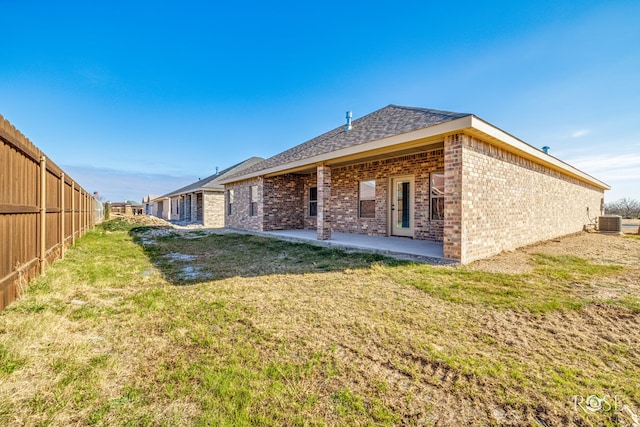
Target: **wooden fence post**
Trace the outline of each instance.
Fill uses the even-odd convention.
[[[84,233],[84,194],[82,190],[80,192],[80,204],[79,208],[80,216],[79,225],[80,223],[79,237],[81,237]]]
[[[65,174],[63,171],[60,178],[61,180],[61,187],[60,185],[61,190],[60,205],[60,223],[61,255],[61,259],[64,259],[65,255]]]
[[[86,194],[83,192],[81,192],[81,235],[85,234],[86,228]]]
[[[85,218],[84,224],[85,222],[84,232],[86,233],[88,229],[88,223],[89,225],[88,216],[88,206],[89,204],[88,193],[85,192],[84,199],[84,205],[85,209],[84,220]]]
[[[46,179],[47,175],[46,164],[46,156],[41,156],[40,165],[40,231],[40,252],[39,256],[40,260],[40,273],[44,275],[46,260]]]
[[[72,181],[71,192],[71,200],[72,204],[71,209],[72,225],[71,232],[71,245],[75,245],[75,222],[76,218],[75,205],[75,181]]]

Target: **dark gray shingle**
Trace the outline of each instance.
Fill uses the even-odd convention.
[[[465,113],[458,113],[422,108],[390,105],[353,121],[351,130],[345,132],[345,124],[328,132],[267,159],[241,171],[230,174],[224,178],[226,179],[238,177],[287,164],[288,163],[377,140],[387,137],[414,131],[457,119],[470,115]]]

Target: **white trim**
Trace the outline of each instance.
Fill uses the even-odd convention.
[[[547,166],[567,172],[579,179],[606,190],[610,189],[609,185],[552,156],[509,134],[481,119],[472,115],[472,128],[481,132],[492,139],[507,145],[508,147],[513,149],[525,157],[534,158],[540,163]]]

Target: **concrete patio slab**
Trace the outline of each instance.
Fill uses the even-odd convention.
[[[443,243],[399,237],[385,237],[335,232],[331,234],[331,240],[317,240],[316,230],[278,230],[261,233],[263,234],[291,241],[301,242],[328,247],[333,247],[378,253],[398,258],[439,264],[453,262],[443,257]]]

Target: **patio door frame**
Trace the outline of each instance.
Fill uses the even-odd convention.
[[[399,176],[393,176],[389,178],[389,198],[388,203],[389,235],[393,236],[414,237],[415,219],[415,175],[401,175]],[[409,182],[409,227],[398,227],[398,195],[396,189],[397,183],[401,183],[404,182]]]

